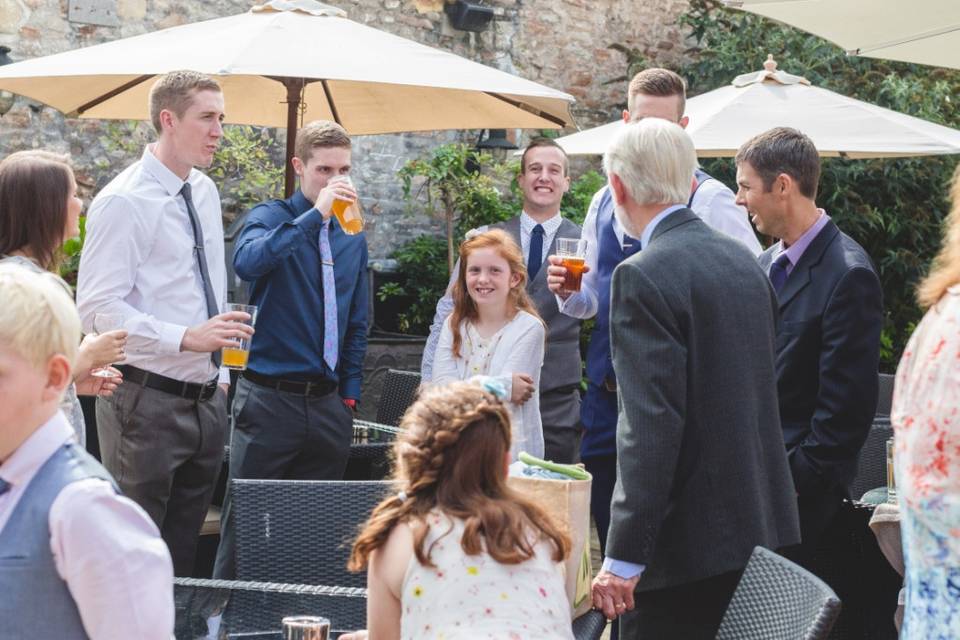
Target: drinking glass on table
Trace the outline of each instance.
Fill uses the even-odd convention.
[[[93,322],[93,329],[95,334],[100,335],[112,331],[121,329],[123,324],[123,317],[118,313],[96,313]],[[91,371],[91,375],[104,378],[112,378],[116,375],[110,368],[114,362]]]
[[[561,258],[562,265],[566,270],[562,289],[569,292],[580,292],[582,278],[585,268],[586,240],[570,238],[557,238],[557,256]]]
[[[895,442],[894,438],[889,438],[886,442],[886,458],[887,480],[887,502],[897,504],[897,496],[894,469],[894,450]]]
[[[236,345],[222,348],[222,365],[228,368],[242,371],[246,369],[249,357],[251,342],[250,338],[235,338]],[[234,303],[227,303],[228,311],[237,311],[246,313],[250,316],[249,320],[241,321],[253,327],[255,323],[258,307],[254,305],[249,305]]]
[[[330,632],[330,623],[328,619],[317,616],[290,616],[282,618],[282,636],[283,640],[327,640]]]
[[[348,201],[337,198],[334,201],[331,208],[333,213],[344,232],[349,235],[355,235],[363,231],[364,223],[359,199],[353,202]],[[328,183],[341,182],[353,188],[355,187],[349,177],[345,175],[332,177]]]

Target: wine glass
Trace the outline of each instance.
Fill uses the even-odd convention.
[[[111,331],[121,329],[123,324],[123,317],[117,313],[95,313],[93,324],[94,333],[98,335]],[[98,368],[91,371],[91,375],[98,377],[112,378],[115,374],[109,370],[112,363]]]

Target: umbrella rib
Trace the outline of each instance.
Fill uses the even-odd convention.
[[[150,75],[142,75],[137,78],[117,87],[106,93],[80,106],[74,111],[67,115],[71,116],[84,114],[87,111],[138,85],[155,76],[152,74]]]
[[[566,122],[562,119],[524,103],[512,99],[497,93],[491,92],[484,92],[486,95],[505,102],[510,105],[533,114],[551,122],[562,128],[566,126]]]
[[[949,26],[925,32],[910,35],[899,39],[862,46],[847,52],[856,55],[860,55],[874,51],[885,49],[891,47],[914,42],[938,36],[945,35],[960,30],[960,25],[953,24]]]
[[[342,125],[336,106],[334,102],[330,88],[326,79],[320,81],[333,118],[336,123]]]

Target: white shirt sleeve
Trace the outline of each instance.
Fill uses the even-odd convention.
[[[525,315],[525,326],[518,328],[519,333],[509,336],[513,339],[501,341],[496,349],[508,349],[508,355],[500,371],[489,373],[506,385],[508,399],[512,394],[512,380],[515,373],[527,374],[534,380],[534,396],[521,406],[513,403],[508,404],[512,416],[515,430],[511,448],[512,458],[516,459],[519,451],[525,451],[536,457],[543,457],[544,447],[542,427],[539,405],[540,374],[544,357],[545,343],[545,330],[543,324],[537,319]]]
[[[452,347],[453,337],[448,316],[444,321],[440,332],[433,363],[431,382],[441,384],[455,381],[460,379],[456,363],[456,359],[453,354]]]
[[[456,280],[456,275],[459,270],[459,259],[455,266],[445,293],[437,303],[436,310],[424,348],[421,365],[421,383],[428,383],[432,381],[434,360],[441,331],[448,316],[452,313],[454,306],[452,295],[452,290]]]
[[[174,629],[173,572],[171,557],[155,525],[141,508],[129,499],[116,494],[110,484],[100,479],[89,479],[67,485],[54,500],[49,513],[50,543],[58,573],[66,583],[78,608],[85,631],[92,640],[170,640]]]
[[[95,314],[99,312],[118,313],[124,319],[123,328],[128,331],[127,351],[135,353],[175,354],[180,352],[180,345],[187,326],[162,321],[127,304],[126,299],[133,289],[138,268],[146,259],[158,230],[149,228],[125,198],[116,194],[95,200],[88,215],[85,240],[79,266],[77,290],[77,304],[85,334],[92,333]]]
[[[757,238],[745,209],[736,204],[733,192],[719,180],[710,179],[703,182],[695,194],[691,209],[706,223],[713,228],[740,241],[757,256],[762,252],[762,248]]]
[[[582,227],[581,238],[586,240],[586,256],[585,260],[588,270],[582,277],[580,291],[572,294],[565,300],[555,295],[560,312],[575,318],[586,319],[594,316],[597,312],[598,306],[597,286],[598,270],[598,255],[597,216],[600,200],[607,187],[603,187],[595,194],[592,200]]]

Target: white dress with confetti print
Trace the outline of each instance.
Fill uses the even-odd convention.
[[[520,640],[572,640],[570,609],[565,593],[561,566],[552,560],[550,542],[542,541],[536,545],[536,555],[528,561],[515,565],[500,564],[487,554],[467,556],[460,543],[464,528],[463,522],[435,511],[430,514],[427,548],[436,541],[431,554],[435,568],[422,566],[413,555],[405,575],[402,594],[401,639],[406,640],[480,640],[487,639]]]

